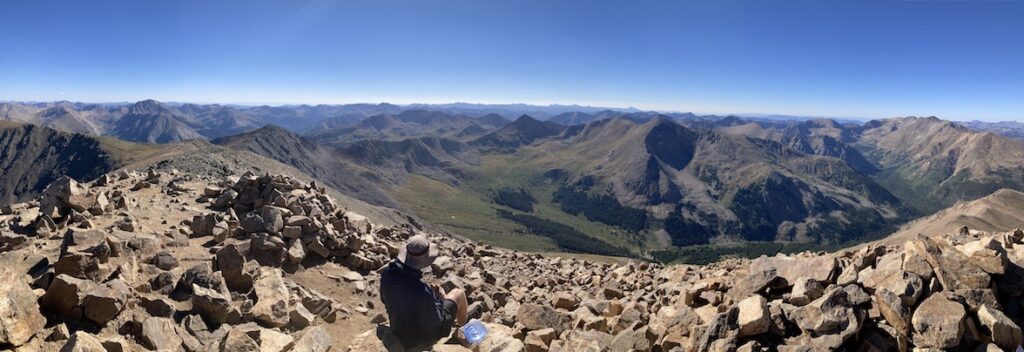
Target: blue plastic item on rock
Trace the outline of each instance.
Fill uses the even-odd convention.
[[[475,344],[479,343],[484,340],[488,332],[484,324],[479,319],[473,319],[468,322],[460,329],[467,342],[471,344]]]

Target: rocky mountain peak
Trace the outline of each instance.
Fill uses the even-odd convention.
[[[532,125],[541,124],[542,122],[528,115],[524,114],[516,118],[513,122],[514,124],[523,125]]]
[[[276,136],[281,136],[285,135],[292,136],[297,135],[279,126],[273,124],[269,124],[248,133]]]
[[[477,117],[476,120],[477,122],[483,125],[495,127],[500,127],[512,123],[508,119],[496,113],[490,113]]]
[[[499,150],[507,150],[532,143],[543,138],[555,136],[561,133],[566,127],[550,121],[540,121],[524,114],[511,123],[504,126],[498,130],[485,135],[471,142],[471,144],[486,147],[495,148]]]
[[[736,116],[730,115],[722,118],[715,122],[719,125],[724,126],[728,126],[745,123],[745,121],[738,117]]]
[[[44,110],[40,113],[43,117],[48,119],[57,118],[69,115],[74,114],[74,108],[66,105],[60,104]]]
[[[652,117],[648,120],[643,122],[643,124],[651,126],[677,126],[685,128],[677,123],[670,117],[666,115],[662,114],[657,114]],[[628,120],[635,121],[626,117],[620,117]]]
[[[407,122],[411,122],[421,124],[426,124],[438,122],[443,122],[451,119],[454,117],[440,111],[423,110],[406,110],[395,116],[402,121]]]
[[[147,99],[135,103],[128,107],[129,114],[146,115],[153,115],[166,113],[170,113],[171,109],[161,102],[151,99]]]

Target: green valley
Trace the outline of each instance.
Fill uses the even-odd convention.
[[[499,210],[515,216],[530,216],[566,226],[580,233],[613,246],[630,249],[629,256],[638,256],[654,237],[648,233],[631,233],[623,229],[587,219],[583,214],[575,215],[567,213],[554,200],[554,194],[561,185],[544,178],[543,174],[548,170],[543,163],[536,163],[538,159],[526,158],[512,154],[488,154],[482,156],[479,167],[466,171],[466,176],[458,187],[420,176],[412,176],[407,183],[392,192],[392,196],[410,210],[427,221],[450,231],[470,238],[521,250],[548,251],[560,249],[551,238],[536,235],[520,222],[498,215]],[[535,199],[531,213],[495,203],[493,199],[496,191],[501,189],[522,189]]]

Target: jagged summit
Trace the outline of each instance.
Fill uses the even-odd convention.
[[[484,115],[483,115],[476,118],[479,124],[487,126],[496,127],[501,127],[512,122],[498,113],[489,113]]]
[[[57,118],[67,115],[73,114],[74,110],[73,106],[70,107],[66,104],[58,104],[54,106],[44,110],[40,113],[43,117],[48,119]]]
[[[119,118],[112,126],[112,134],[123,140],[152,143],[169,143],[192,139],[199,139],[206,138],[186,123],[183,116],[164,104],[153,100],[144,100],[129,106],[126,114]]]
[[[163,103],[152,99],[145,100],[139,101],[127,107],[130,114],[137,114],[141,115],[152,114],[171,113],[171,109]]]
[[[244,138],[258,136],[264,136],[270,138],[282,137],[291,138],[301,138],[298,134],[294,133],[274,124],[268,124],[264,126],[235,136],[230,136],[226,138],[219,141],[226,141],[235,138]],[[212,142],[217,143],[217,139]]]
[[[522,126],[537,125],[542,124],[542,122],[526,114],[523,114],[516,118],[512,123]]]
[[[565,126],[549,121],[540,121],[528,115],[523,114],[512,122],[502,127],[498,130],[483,136],[471,142],[472,145],[499,150],[510,150],[522,146],[531,144],[536,141],[541,139],[558,135],[565,130]]]

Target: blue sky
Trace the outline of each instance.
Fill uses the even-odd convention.
[[[0,100],[132,101],[148,98],[171,101],[260,104],[382,102],[568,103],[706,113],[771,113],[858,117],[933,115],[951,119],[1024,120],[1024,1],[870,1],[772,1],[519,0],[385,1],[39,1],[0,1]]]

